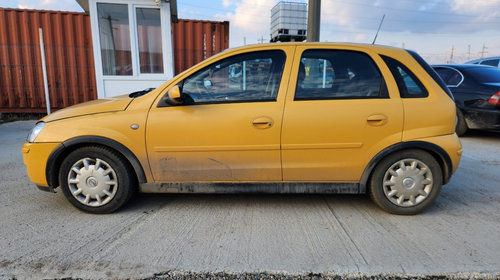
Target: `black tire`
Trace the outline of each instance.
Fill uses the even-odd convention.
[[[390,213],[401,215],[413,215],[421,212],[432,204],[439,194],[442,184],[442,171],[440,166],[434,157],[425,151],[419,150],[404,150],[390,155],[379,162],[372,173],[369,190],[371,199],[381,208]]]
[[[456,129],[456,133],[458,136],[462,136],[467,132],[468,128],[463,114],[461,110],[457,107],[456,110],[457,118]]]
[[[76,207],[86,212],[100,214],[112,213],[128,202],[134,193],[137,187],[137,181],[132,168],[125,158],[115,151],[106,147],[96,146],[90,146],[77,149],[70,153],[62,162],[59,174],[59,181],[63,192],[67,199]]]

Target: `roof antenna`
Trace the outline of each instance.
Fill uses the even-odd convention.
[[[385,13],[382,18],[378,28],[376,34],[372,43],[373,46],[375,43],[379,32],[385,17]]]

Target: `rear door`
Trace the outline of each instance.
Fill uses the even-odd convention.
[[[323,48],[315,48],[297,47],[290,83],[290,88],[285,105],[282,135],[282,161],[284,181],[303,181],[358,182],[365,167],[374,156],[384,148],[400,141],[403,123],[403,109],[401,100],[398,95],[397,86],[391,78],[388,83],[383,77],[391,73],[378,55],[361,49]]]

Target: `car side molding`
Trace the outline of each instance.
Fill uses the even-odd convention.
[[[116,151],[126,158],[133,168],[137,177],[139,183],[146,183],[146,177],[142,166],[136,156],[124,145],[114,140],[99,136],[82,136],[78,137],[72,138],[62,143],[54,149],[47,160],[46,171],[46,177],[48,185],[52,188],[55,188],[59,186],[59,169],[62,161],[68,153],[79,147],[91,145],[100,145],[108,147]]]
[[[439,146],[435,144],[423,141],[410,141],[406,142],[397,143],[393,145],[388,147],[377,154],[369,163],[365,169],[362,175],[359,186],[360,186],[359,193],[367,193],[367,185],[369,181],[371,173],[378,163],[384,158],[391,154],[396,153],[399,151],[411,149],[417,149],[425,151],[431,154],[437,160],[440,165],[442,169],[443,177],[443,185],[447,183],[450,179],[452,172],[453,168],[451,159],[447,152]]]
[[[140,192],[147,193],[200,193],[204,194],[217,193],[277,193],[320,193],[343,194],[358,194],[359,187],[359,183],[301,183],[279,182],[225,183],[186,182],[180,183],[142,183],[139,188]]]

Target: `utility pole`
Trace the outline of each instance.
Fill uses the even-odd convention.
[[[454,48],[454,46],[452,46],[450,58],[449,64],[452,64],[453,62]]]
[[[246,36],[244,36],[243,39],[243,44],[245,47],[246,43]]]
[[[471,46],[469,43],[468,48],[468,56],[467,60],[470,60]]]
[[[320,16],[321,4],[321,0],[308,0],[308,10],[307,33],[307,41],[310,42],[319,42],[320,40]]]
[[[483,43],[483,45],[481,53],[481,58],[483,58],[485,53],[488,53],[486,52],[487,46],[486,48],[485,43]]]

